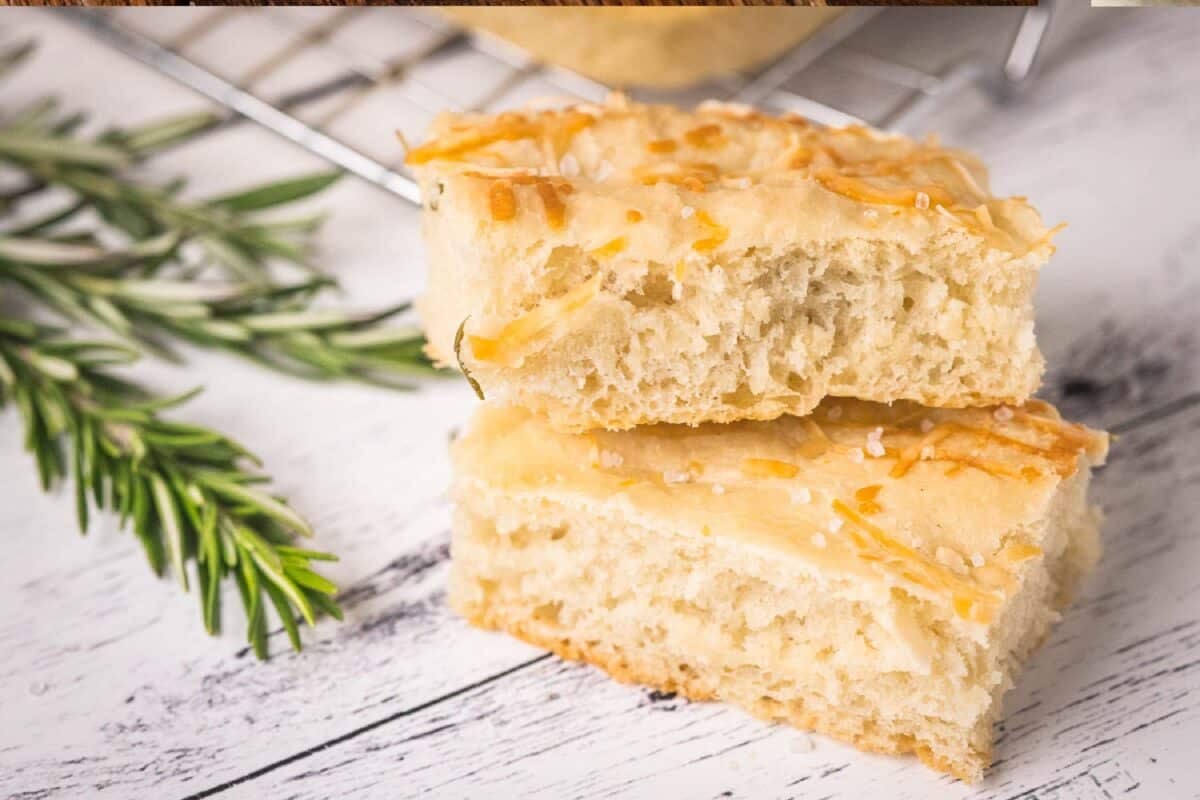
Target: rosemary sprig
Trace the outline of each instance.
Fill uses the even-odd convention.
[[[285,373],[317,380],[352,379],[400,389],[411,388],[404,378],[436,372],[423,352],[423,336],[412,327],[393,327],[387,323],[410,307],[406,302],[367,314],[318,307],[320,291],[337,284],[315,272],[308,259],[312,235],[323,220],[317,215],[279,221],[260,214],[314,195],[332,184],[340,175],[329,171],[280,181],[198,201],[180,201],[181,180],[156,187],[137,178],[130,167],[163,147],[184,141],[211,126],[214,116],[194,113],[134,129],[113,129],[91,140],[75,135],[79,116],[62,117],[52,101],[37,103],[0,124],[0,162],[21,171],[30,182],[20,197],[53,186],[70,193],[71,201],[38,217],[0,228],[0,280],[17,284],[53,310],[89,325],[106,328],[128,342],[165,357],[174,357],[172,338],[227,351]],[[275,261],[303,269],[302,279],[280,280],[273,266]],[[98,230],[88,224],[90,211],[107,224]]]
[[[198,242],[212,261],[243,281],[262,281],[268,274],[269,260],[280,259],[310,270],[306,249],[294,236],[309,233],[319,224],[319,218],[279,222],[259,221],[255,213],[313,196],[339,179],[340,172],[315,173],[198,201],[179,199],[185,183],[179,179],[159,186],[135,178],[129,168],[164,147],[181,143],[218,122],[217,116],[205,113],[183,115],[132,129],[113,129],[91,140],[74,134],[83,119],[81,115],[59,117],[56,103],[48,100],[33,104],[0,126],[0,161],[26,174],[32,188],[57,187],[70,191],[77,201],[65,219],[86,208],[94,209],[106,223],[135,240],[150,239],[171,232]]]
[[[175,340],[229,351],[279,371],[315,379],[351,379],[408,389],[401,377],[432,371],[418,331],[388,324],[409,306],[401,303],[373,313],[356,314],[319,305],[319,293],[335,284],[309,264],[310,243],[321,216],[281,219],[263,214],[317,194],[338,179],[338,173],[316,173],[205,199],[184,199],[184,180],[148,181],[141,167],[146,158],[212,127],[220,119],[208,113],[185,115],[138,128],[112,129],[92,138],[79,135],[83,115],[62,113],[49,98],[10,114],[0,114],[0,169],[24,179],[0,194],[0,282],[20,287],[28,298],[74,321],[115,333],[124,343],[70,339],[58,329],[0,315],[0,407],[15,405],[25,425],[25,440],[46,490],[73,474],[79,526],[85,533],[94,510],[109,510],[131,523],[156,573],[170,567],[187,589],[191,570],[198,576],[205,627],[214,634],[220,625],[220,585],[233,577],[249,621],[248,638],[258,656],[267,656],[266,603],[273,604],[295,649],[300,647],[296,615],[311,624],[319,612],[341,618],[335,587],[312,566],[333,556],[293,546],[296,535],[310,535],[309,525],[281,499],[262,489],[257,460],[239,444],[215,430],[162,418],[191,395],[161,399],[106,369],[136,360],[142,350],[173,358]],[[8,76],[33,48],[24,43],[0,52],[0,77]],[[27,201],[66,198],[65,203],[35,218],[15,215]]]
[[[52,308],[76,320],[108,329],[125,340],[172,359],[175,355],[166,339],[177,337],[201,346],[226,350],[282,372],[313,380],[352,379],[394,388],[410,388],[401,378],[436,373],[423,353],[424,337],[417,328],[385,326],[381,324],[411,307],[405,302],[377,312],[361,314],[309,306],[316,294],[333,283],[325,277],[288,283],[138,277],[145,261],[169,257],[180,241],[170,232],[120,252],[91,244],[67,243],[24,235],[0,237],[0,279],[15,282]]]
[[[334,560],[332,555],[291,545],[296,536],[311,536],[310,525],[282,500],[259,487],[266,478],[245,464],[259,461],[236,441],[204,427],[163,419],[161,413],[186,401],[193,393],[173,398],[156,398],[137,385],[109,374],[104,368],[137,360],[137,351],[110,343],[64,338],[56,329],[0,316],[0,408],[14,404],[24,423],[26,448],[33,454],[44,490],[73,474],[78,525],[86,533],[92,508],[118,512],[123,527],[129,520],[156,574],[169,566],[187,590],[189,562],[195,562],[205,627],[211,634],[220,631],[220,583],[231,576],[236,581],[249,622],[248,639],[259,658],[267,656],[267,628],[264,597],[274,606],[295,649],[301,649],[296,614],[312,626],[319,612],[342,618],[335,600],[336,586],[315,571],[312,562]]]

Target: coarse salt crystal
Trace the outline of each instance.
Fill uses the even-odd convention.
[[[609,451],[601,451],[599,457],[600,464],[605,468],[613,468],[621,466],[623,462],[623,458],[620,454]]]
[[[915,207],[924,211],[930,207],[930,198],[927,193],[918,191],[915,197]]]
[[[570,153],[566,153],[560,161],[560,172],[563,176],[572,178],[580,175],[580,166],[576,157]]]
[[[694,216],[696,212],[694,208],[690,206],[686,205],[681,209],[681,215],[683,219],[688,219]]]
[[[684,471],[668,470],[663,473],[663,480],[669,484],[687,483],[691,478],[690,473]]]
[[[978,553],[971,554],[970,560],[973,567],[981,567],[985,564],[985,560],[982,555]]]
[[[956,565],[961,566],[961,559],[956,552],[944,546],[939,545],[935,551],[935,559],[943,565],[952,567]]]
[[[734,188],[745,189],[750,188],[752,184],[752,180],[748,177],[741,177],[730,180],[729,182]]]
[[[852,448],[848,454],[849,459],[854,463],[859,464],[864,462],[864,451],[860,448]]]
[[[593,177],[596,182],[603,182],[612,175],[614,169],[612,164],[607,161],[602,161],[598,166]]]
[[[827,527],[829,531],[835,533],[839,531],[845,522],[839,517],[834,517],[829,522]]]
[[[886,452],[881,440],[883,431],[881,427],[877,427],[867,434],[866,452],[873,457],[882,457]]]
[[[723,485],[718,483],[714,483],[711,488],[712,493],[715,495],[723,495],[726,491]]]
[[[935,426],[934,422],[927,418],[922,420],[920,424],[920,428],[922,433],[928,433],[933,430]]]
[[[806,487],[801,487],[790,490],[790,494],[793,503],[804,504],[811,502],[811,491]]]
[[[1014,413],[1012,409],[1006,406],[999,406],[993,412],[993,417],[999,422],[1004,423],[1012,420],[1014,416]]]
[[[834,405],[829,408],[827,414],[827,418],[831,420],[836,420],[840,419],[843,413],[843,410],[841,406]]]
[[[728,102],[710,99],[704,101],[697,106],[697,110],[702,111],[708,111],[725,113],[734,116],[750,117],[756,114],[757,110],[752,106],[747,104],[732,102]]]
[[[673,301],[679,302],[682,298],[682,284],[675,282],[672,286],[671,296]]]
[[[873,222],[878,220],[879,214],[878,210],[872,209],[866,209],[863,213],[864,218],[868,220]]]
[[[921,448],[920,455],[921,460],[932,460],[935,456],[935,448],[931,445],[926,445]]]
[[[819,548],[824,548],[827,543],[824,534],[820,532],[817,532],[812,535],[811,540],[812,544]]]

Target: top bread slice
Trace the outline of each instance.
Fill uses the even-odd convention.
[[[806,414],[828,395],[886,402],[909,400],[939,408],[1023,403],[1036,389],[1044,366],[1034,338],[1031,300],[1038,269],[1052,253],[1051,232],[1024,198],[993,198],[982,165],[970,154],[864,128],[820,129],[797,117],[774,118],[745,107],[707,102],[693,111],[634,104],[617,95],[605,105],[491,115],[443,114],[426,143],[407,154],[421,185],[431,281],[421,309],[434,359],[465,368],[483,393],[544,415],[557,430],[624,429],[651,422],[696,423]]]

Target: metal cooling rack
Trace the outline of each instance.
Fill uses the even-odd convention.
[[[419,205],[418,187],[403,169],[391,122],[409,139],[419,138],[434,114],[444,109],[488,110],[551,95],[598,101],[610,90],[576,73],[541,63],[498,39],[466,33],[427,11],[395,9],[255,8],[80,10],[64,15],[95,37],[211,99],[228,112],[228,125],[249,119],[383,189]],[[980,86],[998,101],[1019,91],[1031,79],[1054,7],[1047,1],[1025,10],[999,71],[977,56],[962,58],[937,74],[919,71],[875,53],[852,48],[846,40],[881,11],[859,7],[835,18],[807,40],[753,74],[724,79],[680,93],[632,91],[634,97],[685,104],[712,97],[802,114],[823,125],[841,125],[858,122],[891,129],[909,130],[937,104],[969,86]],[[867,119],[789,88],[810,69],[835,52],[839,66],[879,83],[892,99],[885,112]]]

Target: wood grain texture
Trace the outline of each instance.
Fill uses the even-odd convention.
[[[1189,750],[1200,735],[1200,588],[1198,547],[1200,410],[1186,399],[1200,391],[1194,324],[1200,293],[1200,219],[1194,210],[1200,121],[1199,17],[1182,12],[1082,12],[1031,94],[1000,115],[969,95],[929,123],[951,141],[979,149],[994,169],[998,189],[1029,194],[1050,220],[1072,222],[1042,280],[1038,333],[1052,365],[1046,391],[1078,419],[1127,428],[1096,491],[1109,512],[1108,551],[1099,575],[1010,696],[995,769],[977,792],[904,760],[866,756],[829,741],[760,723],[723,706],[688,703],[605,680],[591,669],[563,664],[506,637],[474,631],[452,617],[443,603],[448,518],[446,441],[474,401],[460,382],[436,384],[410,396],[290,383],[216,356],[199,355],[188,371],[156,366],[145,373],[153,383],[176,389],[201,381],[211,388],[192,410],[199,422],[226,428],[256,449],[318,531],[318,544],[343,554],[333,573],[346,592],[347,624],[320,623],[301,656],[284,652],[264,666],[245,654],[235,625],[219,640],[204,638],[195,601],[149,575],[132,538],[100,525],[83,541],[74,536],[69,503],[39,494],[10,417],[0,418],[0,527],[12,556],[0,571],[0,698],[0,797],[398,797],[426,791],[437,796],[926,797],[1069,798],[1198,796]],[[19,85],[6,85],[5,105],[55,89],[66,102],[133,119],[196,106],[195,97],[91,42],[47,13],[10,11],[7,26],[44,40],[39,62]],[[347,182],[320,204],[337,209],[325,238],[324,262],[335,266],[352,300],[367,304],[417,292],[423,281],[414,212],[363,184]],[[246,125],[181,150],[169,167],[195,173],[199,192],[314,166],[308,156]],[[932,17],[908,17],[863,32],[864,47],[883,38],[916,51]],[[96,70],[63,70],[85,53]]]

